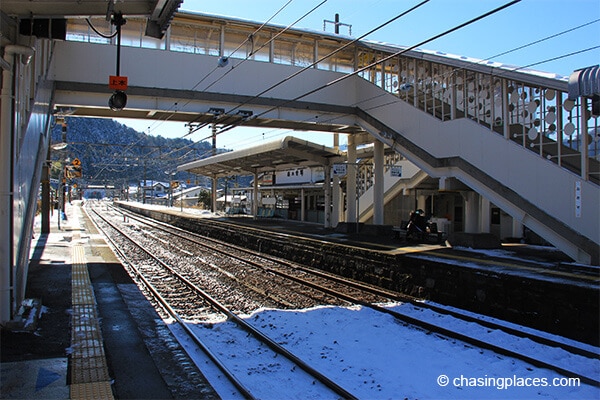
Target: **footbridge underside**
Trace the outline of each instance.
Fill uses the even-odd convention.
[[[218,57],[136,48],[123,48],[121,58],[121,72],[129,77],[128,100],[126,109],[120,112],[111,111],[106,105],[112,91],[108,86],[108,77],[113,74],[115,47],[73,42],[58,42],[55,48],[51,78],[54,82],[54,101],[59,112],[74,116],[125,117],[190,122],[201,124],[217,124],[227,128],[242,125],[351,134],[367,132],[399,152],[431,176],[441,178],[456,178],[579,262],[598,264],[599,260],[600,191],[597,184],[515,143],[509,135],[503,135],[465,115],[446,120],[438,118],[361,77],[316,69],[308,69],[294,79],[285,79],[298,71],[299,67],[254,61],[235,61],[227,67],[216,68]],[[265,93],[261,92],[281,81],[285,82]],[[73,60],[77,60],[78,68],[71,67]],[[303,95],[319,87],[323,88],[308,95]],[[100,65],[97,60],[107,60]]]

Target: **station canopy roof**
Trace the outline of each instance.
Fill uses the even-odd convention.
[[[256,173],[279,170],[301,166],[309,167],[329,165],[335,162],[342,162],[346,159],[344,153],[329,147],[293,137],[288,136],[283,139],[266,143],[255,147],[223,153],[213,156],[178,166],[177,171],[186,171],[203,176],[218,177],[233,175],[248,175]]]

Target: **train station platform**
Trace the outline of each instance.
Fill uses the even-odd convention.
[[[376,229],[371,225],[361,223],[357,226],[344,225],[340,228],[325,228],[323,223],[305,222],[281,218],[255,218],[249,215],[230,215],[223,213],[214,214],[208,211],[191,208],[169,207],[162,205],[145,204],[134,202],[123,202],[137,208],[166,212],[183,217],[206,218],[216,219],[230,224],[253,228],[276,233],[294,235],[345,245],[354,246],[366,249],[397,254],[404,254],[426,252],[452,253],[462,249],[466,251],[473,250],[477,252],[478,248],[464,249],[460,246],[455,246],[446,240],[438,240],[432,235],[430,240],[425,242],[405,241],[396,227],[389,226],[382,229]],[[497,239],[497,250],[503,250],[511,254],[513,258],[520,258],[546,264],[572,263],[571,259],[561,251],[551,246],[543,246],[520,243],[502,243]]]
[[[1,399],[103,399],[124,398],[131,399],[204,398],[217,398],[216,394],[191,362],[182,362],[185,352],[177,347],[176,341],[151,304],[147,301],[83,211],[80,202],[66,205],[65,219],[58,221],[58,213],[54,211],[49,234],[40,234],[39,218],[35,223],[25,301],[20,318],[1,331]]]

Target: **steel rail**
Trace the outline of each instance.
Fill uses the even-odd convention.
[[[256,399],[247,387],[236,378],[234,373],[229,370],[219,359],[203,342],[192,330],[179,315],[170,305],[166,299],[157,291],[153,284],[146,279],[138,268],[133,263],[129,262],[127,256],[104,228],[100,227],[93,218],[90,218],[98,230],[102,232],[104,236],[112,245],[114,250],[119,254],[121,259],[127,263],[137,278],[141,280],[144,285],[151,293],[154,298],[167,313],[176,320],[192,340],[209,358],[242,395],[246,399],[252,400]],[[108,223],[97,211],[92,209],[97,216]],[[115,228],[109,223],[111,227]],[[118,232],[122,233],[119,229]]]
[[[182,275],[178,273],[143,246],[133,240],[118,228],[98,214],[104,221],[133,243],[157,262],[170,271],[178,278],[209,302],[217,309],[242,328],[256,337],[256,338],[264,343],[274,351],[284,356],[293,362],[310,375],[314,377],[318,380],[325,386],[344,399],[353,400],[358,400],[358,398],[322,373],[312,367],[297,356],[267,336],[234,313],[216,299]]]
[[[552,370],[566,376],[576,377],[585,383],[600,387],[600,380],[590,378],[586,376],[554,365],[517,352],[437,325],[373,304],[361,300],[311,282],[306,281],[262,265],[208,245],[204,245],[212,250],[260,267],[267,271],[293,280],[349,302],[361,305],[392,316],[404,322],[431,332],[468,343],[481,348],[490,350],[500,354],[527,362],[537,367]],[[156,227],[165,230],[170,229],[194,236],[198,235],[164,223],[157,224],[155,220],[150,219]],[[480,320],[455,313],[458,318],[483,325]],[[505,326],[486,321],[486,326],[494,329],[505,330]],[[198,244],[202,244],[179,233],[171,232],[169,233]],[[529,335],[510,328],[511,330],[519,333],[518,337],[530,338],[532,340]],[[563,344],[548,339],[548,345],[554,346]],[[241,250],[253,255],[263,257],[255,252],[242,248]],[[204,239],[224,245],[223,242],[201,236]],[[237,250],[238,246],[227,244],[226,245]],[[149,223],[136,216],[135,218],[144,223]],[[531,336],[538,337],[536,334]]]
[[[245,248],[194,233],[157,220],[149,218],[118,208],[119,212],[127,214],[133,218],[145,223],[149,221],[160,226],[190,235],[200,237],[204,240],[219,244],[281,264],[285,265],[291,268],[314,274],[346,285],[397,301],[406,302],[418,308],[431,310],[440,314],[451,316],[464,321],[478,324],[487,328],[499,330],[511,335],[530,340],[548,346],[561,348],[570,353],[594,359],[600,359],[600,354],[591,351],[530,332],[525,332],[521,330],[487,320],[483,320],[473,316],[425,302],[415,297],[396,292],[389,291],[359,282],[331,274],[309,267]],[[230,229],[230,225],[217,221],[210,221],[211,224],[224,225]],[[179,236],[179,233],[171,233]],[[223,252],[230,256],[231,254]]]

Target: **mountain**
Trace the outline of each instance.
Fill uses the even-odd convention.
[[[206,142],[197,143],[185,138],[170,139],[159,136],[152,136],[135,130],[114,120],[97,118],[66,117],[66,142],[68,146],[62,150],[52,150],[51,157],[53,161],[52,178],[60,178],[62,171],[61,161],[69,163],[76,158],[80,160],[82,169],[82,177],[76,179],[77,183],[91,185],[127,185],[137,186],[143,179],[166,182],[171,179],[171,173],[175,172],[173,180],[188,181],[192,184],[210,185],[209,180],[187,172],[176,172],[176,167],[187,162],[210,156],[212,152],[211,144]],[[63,142],[63,124],[56,124],[52,129],[52,144]]]

